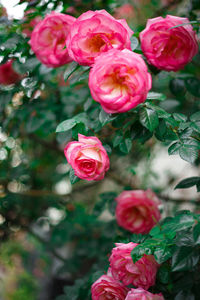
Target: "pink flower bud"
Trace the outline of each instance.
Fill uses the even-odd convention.
[[[15,84],[17,82],[22,78],[13,68],[12,63],[13,65],[13,60],[8,60],[7,62],[1,65],[0,66],[0,84],[5,85]]]
[[[76,19],[74,17],[60,13],[53,12],[46,16],[43,20],[38,23],[32,33],[30,42],[29,42],[33,51],[36,55],[39,60],[44,64],[49,67],[58,67],[67,64],[73,60],[69,57],[68,51],[66,47],[66,40],[69,33],[70,28]]]
[[[116,215],[117,223],[122,227],[128,230],[133,233],[139,234],[140,233],[144,234],[149,232],[160,219],[161,218],[158,206],[160,202],[156,195],[150,190],[145,191],[141,190],[124,191],[116,198],[117,204],[116,211]]]
[[[139,260],[134,264],[131,257],[131,252],[138,244],[131,242],[127,244],[120,243],[116,244],[116,247],[112,249],[111,257],[109,258],[112,275],[116,280],[119,280],[125,285],[133,284],[136,287],[140,287],[146,290],[151,286],[155,284],[157,270],[159,266],[158,264],[152,255],[145,255]]]
[[[109,169],[109,159],[106,151],[99,139],[96,137],[90,136],[92,137],[87,137],[81,134],[78,134],[78,141],[79,142],[75,141],[68,143],[64,150],[64,152],[68,162],[72,167],[74,169],[75,175],[82,179],[89,180],[87,181],[93,180],[97,181],[103,179],[106,171]]]
[[[146,28],[140,33],[141,47],[149,63],[155,66],[159,69],[169,71],[177,71],[181,69],[188,63],[192,60],[193,56],[197,54],[198,50],[198,45],[196,36],[195,32],[190,24],[173,28],[172,27],[185,23],[189,22],[188,18],[184,18],[168,15],[167,14],[166,18],[160,17],[149,19],[147,23]]]
[[[109,13],[104,10],[97,11],[88,11],[80,16],[76,21],[71,28],[70,32],[67,39],[67,48],[72,59],[76,61],[82,65],[92,65],[94,62],[96,57],[102,53],[114,48],[121,50],[125,48],[131,49],[131,45],[130,38],[133,32],[129,27],[124,19],[118,20],[112,17]]]
[[[135,107],[146,100],[147,94],[151,87],[151,76],[148,72],[146,64],[140,55],[126,49],[122,50],[123,51],[113,49],[108,52],[101,55],[97,58],[94,65],[89,74],[89,86],[93,99],[101,104],[103,109],[108,113],[120,113],[125,112]]]

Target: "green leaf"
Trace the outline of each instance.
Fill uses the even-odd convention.
[[[119,147],[122,152],[127,154],[128,153],[129,153],[132,147],[132,140],[131,138],[127,138],[121,143],[120,143]]]
[[[67,131],[73,128],[77,123],[75,119],[70,119],[66,120],[59,124],[56,129],[56,132],[62,132]]]
[[[131,48],[133,52],[137,47],[139,44],[139,43],[138,39],[134,36],[133,35],[130,39],[131,43]]]
[[[72,128],[72,135],[73,139],[77,140],[78,139],[78,135],[79,133],[85,135],[87,134],[87,132],[84,124],[82,122],[77,124]]]
[[[117,132],[116,133],[113,139],[113,147],[116,147],[117,146],[122,142],[123,138],[123,134],[119,131]]]
[[[156,247],[154,252],[153,254],[156,260],[159,264],[161,264],[170,258],[171,258],[172,254],[171,248],[164,244],[162,245],[161,243],[161,245]]]
[[[176,142],[172,144],[168,149],[168,154],[170,155],[174,155],[179,153],[179,148],[180,150],[181,144],[178,142]]]
[[[200,80],[194,77],[193,77],[186,79],[185,82],[186,87],[189,92],[193,95],[197,97],[200,97]]]
[[[147,101],[146,106],[148,107],[156,112],[159,118],[169,118],[171,115],[163,109],[156,105],[152,103],[148,103]]]
[[[80,178],[78,177],[74,174],[74,171],[71,167],[70,171],[69,176],[71,184],[75,184],[76,182],[80,181]]]
[[[152,228],[150,232],[149,233],[152,237],[160,233],[160,227],[156,226],[157,227]]]
[[[199,183],[200,183],[200,177],[194,176],[196,177],[190,177],[185,179],[178,183],[175,187],[175,189],[180,189],[189,188]]]
[[[157,100],[164,101],[166,99],[166,95],[165,95],[161,93],[153,92],[149,92],[147,95],[147,99],[150,100]]]
[[[196,245],[199,245],[200,243],[200,223],[199,223],[194,227],[193,232],[193,237]]]
[[[187,161],[192,164],[192,163],[196,162],[195,161],[198,157],[198,150],[197,146],[185,144],[182,144],[179,150],[179,154],[182,159]]]
[[[184,246],[179,248],[178,248],[172,257],[172,270],[173,272],[178,271],[183,271],[190,270],[197,264],[199,260],[199,256],[198,252],[194,251],[195,250],[191,247]]]
[[[200,121],[200,111],[199,111],[195,113],[190,116],[190,120],[194,122],[196,121]]]
[[[143,108],[140,110],[139,117],[141,124],[152,132],[157,127],[159,123],[157,114],[154,110],[147,108]]]
[[[65,72],[64,73],[63,77],[66,82],[72,74],[77,70],[80,68],[80,64],[79,66],[76,62],[73,62],[69,65],[68,66]]]
[[[173,116],[176,121],[184,122],[187,121],[187,116],[181,113],[173,113]]]
[[[102,108],[99,115],[99,120],[102,124],[103,126],[108,123],[114,120],[114,118],[115,120],[117,116],[111,116],[113,115],[106,113]]]

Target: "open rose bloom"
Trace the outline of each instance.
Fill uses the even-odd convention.
[[[140,233],[144,234],[149,232],[160,219],[161,218],[158,206],[159,206],[160,202],[156,195],[150,190],[145,191],[143,190],[130,190],[128,191],[123,191],[116,199],[117,203],[116,212],[116,216],[117,222],[120,226],[129,231],[133,233],[139,234]]]
[[[131,252],[138,244],[130,242],[131,243],[125,244],[121,243],[117,243],[115,248],[113,248],[110,258],[109,258],[112,275],[116,280],[119,280],[125,285],[133,284],[136,287],[140,287],[146,290],[151,286],[155,284],[156,276],[157,271],[159,266],[158,264],[152,255],[145,255],[139,260],[134,264],[131,257]]]
[[[69,35],[67,39],[67,48],[72,59],[76,61],[82,65],[92,65],[94,62],[96,57],[102,53],[114,48],[121,50],[125,48],[131,49],[131,45],[130,38],[133,32],[129,27],[124,19],[120,20],[117,20],[104,10],[100,10],[98,11],[88,11],[80,16],[76,21],[71,28]]]
[[[153,294],[141,288],[136,288],[138,289],[131,289],[128,293],[126,298],[124,299],[127,300],[164,300],[164,298],[161,293],[159,294]]]
[[[87,137],[79,133],[78,137],[78,141],[79,142],[75,141],[68,143],[64,150],[64,152],[68,162],[72,167],[74,169],[75,175],[82,179],[89,180],[95,180],[97,181],[103,179],[106,171],[109,169],[109,159],[107,153],[99,139],[95,137],[91,136],[92,137]]]
[[[0,84],[5,85],[9,85],[17,83],[22,77],[14,70],[12,64],[13,64],[13,60],[8,60],[7,62],[1,65],[0,66]]]
[[[89,86],[93,99],[101,104],[103,109],[108,113],[120,113],[125,112],[135,107],[146,100],[147,94],[151,87],[152,81],[151,76],[148,72],[146,64],[140,55],[126,49],[121,51],[113,49],[108,52],[101,55],[97,58],[95,63],[89,74]]]
[[[181,69],[188,63],[192,60],[193,56],[197,54],[198,50],[198,45],[196,36],[195,32],[190,24],[173,28],[172,27],[185,23],[190,21],[186,18],[179,17],[168,15],[167,14],[166,18],[160,17],[149,19],[147,23],[146,28],[140,33],[141,47],[149,63],[160,69],[168,71],[177,71]]]
[[[76,19],[74,17],[60,13],[53,12],[46,16],[43,20],[38,23],[32,33],[30,43],[31,47],[33,51],[36,55],[39,60],[44,64],[49,67],[58,67],[68,63],[73,60],[69,57],[68,51],[66,48],[66,40],[69,33],[70,28]]]
[[[109,299],[116,300],[125,300],[128,290],[125,286],[118,281],[113,278],[112,277],[107,275],[102,275],[97,281],[93,283],[91,290],[92,296],[92,300],[105,300]]]

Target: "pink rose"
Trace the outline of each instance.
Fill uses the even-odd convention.
[[[97,58],[94,65],[89,74],[89,86],[93,99],[101,104],[103,109],[108,113],[120,113],[125,112],[135,107],[146,100],[147,94],[151,87],[151,76],[148,72],[146,64],[140,55],[126,49],[122,50],[123,51],[113,49],[108,52],[103,54]]]
[[[181,69],[188,63],[192,60],[193,56],[197,54],[198,50],[198,45],[195,32],[190,24],[189,24],[171,29],[171,27],[181,24],[190,22],[187,18],[184,18],[168,15],[167,14],[166,18],[160,17],[154,18],[148,20],[146,28],[140,33],[141,47],[149,63],[155,66],[160,69],[168,71],[177,71]]]
[[[23,30],[22,31],[26,36],[30,38],[33,30],[36,25],[42,20],[41,16],[37,16],[33,18],[31,18],[31,13],[32,15],[35,11],[35,9],[30,9],[25,12],[23,20],[24,20],[24,24],[22,26]]]
[[[104,10],[100,10],[98,11],[88,11],[80,16],[76,21],[71,28],[70,32],[67,39],[67,48],[72,59],[76,61],[82,65],[92,65],[94,62],[96,57],[100,55],[100,53],[105,52],[113,48],[121,50],[125,48],[131,49],[131,45],[130,38],[133,32],[129,27],[124,19],[120,20],[117,20]]]
[[[130,242],[131,243],[125,244],[121,243],[117,243],[115,248],[113,248],[110,258],[109,258],[112,275],[116,280],[120,280],[123,284],[127,285],[131,284],[135,286],[135,287],[139,287],[143,288],[147,290],[151,286],[155,284],[157,270],[159,266],[152,255],[145,255],[139,260],[134,264],[131,257],[131,252],[138,244]]]
[[[116,300],[125,300],[128,290],[125,286],[118,281],[107,275],[102,275],[97,281],[93,283],[91,290],[92,296],[92,300],[105,300],[109,299]]]
[[[39,60],[44,64],[49,67],[58,67],[67,64],[73,60],[69,57],[68,51],[65,45],[66,43],[66,39],[69,33],[70,28],[76,19],[74,17],[60,13],[53,12],[46,16],[43,20],[38,23],[32,33],[30,42],[29,42],[33,51],[36,55]]]
[[[0,66],[0,84],[5,85],[15,84],[17,82],[22,78],[13,68],[12,63],[13,65],[13,60],[8,60],[7,62],[1,65]]]
[[[109,159],[107,153],[99,139],[96,137],[90,136],[92,137],[87,137],[81,134],[78,134],[78,141],[79,142],[75,141],[68,143],[64,150],[64,152],[68,162],[72,167],[74,169],[75,175],[82,179],[89,180],[100,180],[104,178],[105,173],[109,168]]]
[[[127,300],[164,300],[164,298],[161,293],[159,294],[153,294],[141,288],[136,288],[138,289],[131,289],[128,293],[126,298],[124,299]]]
[[[116,198],[117,204],[116,211],[116,215],[117,223],[122,227],[130,231],[130,232],[139,234],[140,233],[144,234],[149,232],[160,219],[161,218],[158,206],[160,202],[156,195],[149,189],[147,191],[139,190],[128,191],[124,191]]]

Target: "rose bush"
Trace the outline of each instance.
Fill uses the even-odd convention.
[[[76,141],[68,143],[64,150],[64,152],[68,162],[72,167],[74,169],[75,175],[82,179],[89,180],[103,180],[105,173],[109,168],[110,162],[109,164],[109,159],[107,153],[99,139],[95,137],[87,137],[81,134],[78,134],[78,142]]]
[[[91,288],[92,298],[92,300],[105,300],[109,299],[118,300],[124,300],[126,297],[128,290],[124,285],[110,276],[106,275],[102,275],[98,280],[94,282]]]
[[[116,199],[117,203],[116,212],[116,219],[119,225],[120,226],[134,233],[148,233],[152,228],[161,218],[158,206],[160,202],[156,195],[150,190],[145,191],[141,190],[137,190],[133,191],[123,191]]]
[[[76,61],[82,65],[92,65],[97,57],[102,53],[114,48],[121,50],[125,48],[131,49],[131,45],[130,38],[133,32],[129,27],[124,19],[120,20],[117,20],[104,10],[97,11],[89,11],[81,15],[72,26],[66,42],[67,48],[72,59]]]
[[[141,47],[149,63],[162,70],[171,71],[177,71],[181,69],[188,63],[192,60],[193,56],[197,54],[198,50],[198,45],[195,31],[194,31],[187,18],[184,18],[168,15],[167,14],[166,18],[160,17],[149,19],[147,23],[146,28],[140,33]],[[183,26],[177,26],[185,23],[187,24]]]
[[[97,58],[94,65],[89,74],[89,86],[93,99],[101,104],[103,109],[108,113],[120,113],[125,112],[135,107],[146,100],[147,94],[151,87],[151,76],[147,69],[146,65],[141,56],[126,49],[121,51],[115,49],[103,54]]]
[[[140,287],[146,290],[151,286],[155,284],[156,274],[159,266],[152,255],[145,255],[139,260],[134,264],[131,257],[131,252],[138,244],[131,242],[127,244],[121,243],[117,243],[115,248],[113,248],[110,258],[109,258],[112,276],[117,280],[120,280],[125,285],[133,284],[136,287]]]
[[[163,294],[153,294],[141,288],[136,288],[138,289],[131,289],[128,293],[125,299],[126,300],[164,300],[163,296],[161,295]]]
[[[39,60],[44,64],[49,67],[58,67],[68,63],[72,61],[65,46],[66,39],[69,33],[71,25],[75,22],[75,18],[69,15],[64,14],[60,13],[53,12],[48,15],[41,21],[37,24],[33,31],[31,35],[30,44],[33,51]]]

